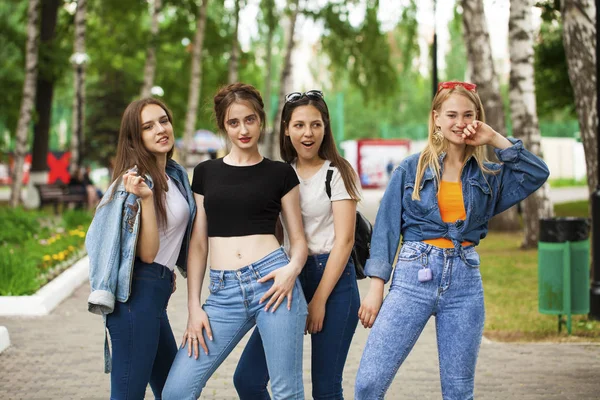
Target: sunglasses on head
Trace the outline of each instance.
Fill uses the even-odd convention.
[[[286,103],[292,103],[298,101],[304,97],[305,96],[309,98],[309,99],[318,100],[323,99],[323,92],[319,90],[310,90],[308,91],[303,93],[299,92],[293,92],[286,95],[285,100]]]
[[[447,82],[440,82],[438,85],[438,92],[442,89],[453,89],[458,86],[462,86],[466,90],[475,92],[477,87],[477,85],[472,83],[464,82],[453,81],[449,81]]]

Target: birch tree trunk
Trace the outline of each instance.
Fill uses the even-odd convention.
[[[151,90],[154,84],[154,80],[156,67],[156,49],[159,31],[159,18],[162,5],[162,0],[152,0],[151,13],[151,23],[149,44],[147,48],[145,65],[144,70],[144,80],[140,96],[142,98],[149,97],[151,94]]]
[[[188,106],[186,116],[184,135],[184,147],[181,152],[181,161],[183,166],[187,168],[188,154],[188,149],[192,147],[193,136],[195,131],[195,126],[196,122],[198,105],[202,80],[202,52],[207,14],[207,8],[208,0],[200,0],[202,1],[199,7],[197,20],[196,31],[192,55],[191,76],[188,99]]]
[[[596,4],[590,0],[561,0],[561,13],[563,20],[563,40],[567,61],[569,77],[573,89],[586,162],[588,187],[590,195],[595,191],[598,184],[598,177],[595,173],[598,171],[597,136],[598,122],[596,88],[597,83],[596,68],[596,29],[595,22]]]
[[[468,59],[471,68],[470,73],[471,81],[477,84],[477,91],[482,101],[486,116],[486,123],[502,135],[506,136],[505,116],[499,87],[499,83],[494,64],[489,33],[484,11],[483,0],[461,0],[463,11],[463,30]],[[491,219],[489,226],[492,230],[510,231],[519,229],[517,207],[513,207]],[[488,158],[495,159],[495,154],[488,145]]]
[[[281,115],[285,102],[284,98],[289,87],[291,76],[291,57],[295,45],[294,34],[299,8],[299,0],[290,0],[289,5],[289,25],[286,34],[287,40],[283,67],[281,73],[279,92],[277,100],[276,112],[270,138],[265,138],[268,145],[267,151],[268,157],[275,159],[279,159],[279,134],[281,119]]]
[[[78,0],[75,16],[75,30],[74,53],[71,57],[71,62],[74,68],[74,90],[73,117],[71,141],[71,155],[70,170],[72,174],[78,170],[81,166],[83,155],[84,136],[85,94],[85,68],[88,56],[85,52],[86,10],[87,0]]]
[[[21,198],[24,159],[27,151],[29,126],[31,121],[36,94],[36,85],[38,66],[39,18],[39,9],[40,4],[39,0],[29,0],[28,10],[27,37],[25,60],[25,75],[23,89],[23,93],[16,133],[16,143],[14,157],[14,166],[11,175],[12,182],[10,204],[13,207],[18,206]]]
[[[534,31],[532,21],[533,0],[511,0],[510,5],[509,28],[509,52],[511,65],[509,97],[514,137],[521,139],[527,149],[538,156],[542,156],[540,143],[541,139],[536,108],[534,73],[533,61],[534,57]],[[523,207],[524,234],[522,248],[536,248],[539,234],[539,219],[553,217],[553,210],[552,203],[549,197],[549,185],[546,183],[537,191],[524,200]]]
[[[264,96],[265,110],[267,118],[267,129],[272,131],[271,120],[270,121],[271,112],[272,72],[273,74],[272,61],[272,47],[274,35],[274,31],[277,26],[277,21],[275,17],[275,4],[274,0],[264,0],[262,4],[265,15],[265,21],[268,27],[266,46],[266,57],[265,61],[266,65],[265,88]]]
[[[234,83],[238,81],[239,63],[239,53],[240,53],[238,36],[239,24],[240,4],[241,0],[235,0],[234,23],[234,29],[232,45],[229,63],[228,79],[228,83]]]

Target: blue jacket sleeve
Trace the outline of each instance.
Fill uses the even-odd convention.
[[[88,311],[97,314],[110,314],[114,309],[118,272],[118,267],[120,263],[121,221],[122,208],[124,203],[123,199],[116,198],[99,205],[87,233],[85,243],[89,258],[89,276],[91,291],[88,301]]]
[[[496,154],[502,163],[501,172],[499,176],[499,191],[493,215],[501,213],[524,199],[541,187],[547,179],[549,175],[549,169],[543,160],[524,148],[522,141],[514,138],[508,138],[514,145],[506,149],[495,149]]]
[[[380,204],[375,223],[371,243],[370,257],[367,261],[365,267],[365,273],[367,276],[380,278],[386,282],[390,279],[392,271],[394,259],[399,245],[401,233],[402,205],[403,188],[405,170],[400,166],[393,173]]]

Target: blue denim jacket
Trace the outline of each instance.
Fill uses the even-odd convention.
[[[92,292],[88,299],[88,310],[93,313],[104,315],[111,313],[114,309],[115,300],[123,303],[128,300],[131,290],[132,269],[134,264],[140,220],[140,208],[141,200],[136,196],[125,191],[122,180],[118,179],[110,186],[96,210],[94,218],[89,228],[85,243],[90,261],[89,279]],[[168,160],[166,167],[166,173],[175,183],[189,204],[189,218],[185,235],[176,264],[184,277],[187,275],[187,257],[191,232],[196,210],[196,204],[191,190],[187,173],[184,168],[172,160]],[[146,181],[150,188],[154,187],[151,178],[147,176]],[[114,185],[118,185],[112,198],[110,198]]]
[[[437,200],[437,184],[434,173],[430,168],[426,170],[420,186],[420,201],[412,201],[419,153],[406,158],[393,173],[379,207],[371,242],[370,256],[365,267],[366,276],[382,278],[386,283],[390,277],[395,256],[402,236],[403,241],[419,241],[438,238],[448,238],[458,249],[463,241],[468,241],[476,245],[487,235],[489,218],[504,211],[524,199],[539,188],[545,182],[549,175],[548,167],[542,160],[525,149],[520,140],[509,138],[514,145],[504,150],[494,149],[502,164],[492,163],[485,164],[489,169],[501,171],[496,175],[484,174],[479,167],[474,157],[469,158],[462,171],[461,179],[466,215],[466,219],[448,223],[442,221]],[[443,173],[444,153],[440,157],[440,164]]]

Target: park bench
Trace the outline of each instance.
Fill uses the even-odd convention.
[[[40,197],[40,209],[45,205],[50,204],[54,205],[54,210],[57,215],[58,214],[60,205],[64,209],[65,204],[66,205],[74,204],[76,208],[85,208],[87,201],[87,194],[85,190],[74,190],[74,188],[64,184],[35,184]]]

